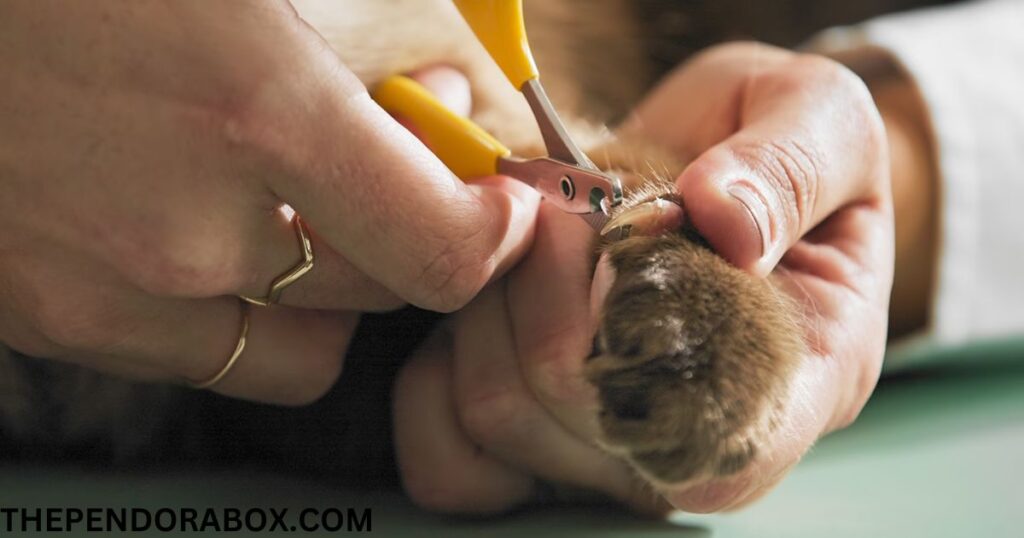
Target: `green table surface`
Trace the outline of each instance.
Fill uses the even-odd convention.
[[[243,469],[225,469],[216,473],[190,471],[131,473],[111,473],[74,468],[6,465],[0,468],[0,506],[139,507],[293,507],[372,507],[372,534],[383,536],[592,536],[596,537],[699,536],[744,537],[1024,537],[1024,341],[929,353],[928,362],[910,358],[918,367],[885,378],[861,417],[851,428],[823,439],[778,489],[759,503],[739,513],[709,516],[680,514],[667,521],[642,520],[605,506],[546,507],[527,510],[505,517],[473,520],[435,516],[418,511],[397,493],[357,493],[287,476],[259,474]]]

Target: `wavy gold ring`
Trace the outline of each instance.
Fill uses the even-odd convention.
[[[207,389],[218,383],[233,367],[245,349],[250,324],[249,305],[243,302],[241,303],[242,315],[242,322],[239,337],[234,350],[224,366],[217,373],[207,380],[199,382],[188,381],[188,384],[195,389]]]
[[[275,279],[271,284],[269,291],[265,297],[257,298],[239,295],[242,300],[258,306],[268,306],[278,303],[283,290],[295,282],[310,271],[314,264],[314,255],[308,230],[297,213],[292,219],[301,246],[302,258],[298,264]]]

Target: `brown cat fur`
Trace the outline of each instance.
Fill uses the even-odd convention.
[[[720,258],[690,225],[653,236],[639,236],[599,244],[598,251],[606,255],[617,276],[605,300],[592,354],[587,360],[584,373],[599,391],[602,446],[627,458],[647,479],[663,484],[678,483],[704,476],[726,476],[744,469],[772,430],[787,395],[788,380],[803,350],[791,303],[767,279],[753,278]],[[656,198],[686,205],[674,192],[674,184],[660,175],[647,176],[624,203],[620,213]]]

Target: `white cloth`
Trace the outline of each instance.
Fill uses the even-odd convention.
[[[972,340],[1024,334],[1024,0],[985,0],[885,16],[859,25],[828,30],[811,43],[810,48],[828,53],[861,52],[868,55],[886,51],[918,85],[931,117],[940,173],[940,247],[930,326],[914,340],[942,345],[957,344]]]

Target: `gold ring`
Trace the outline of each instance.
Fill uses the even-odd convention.
[[[218,383],[232,368],[242,354],[245,348],[250,324],[249,307],[247,303],[241,302],[242,317],[242,321],[240,334],[235,348],[233,352],[222,369],[209,379],[201,382],[196,382],[188,381],[189,385],[195,389],[207,389]]]
[[[256,298],[240,295],[238,296],[246,302],[260,306],[269,306],[278,302],[283,290],[295,282],[311,270],[314,264],[314,257],[309,232],[300,218],[297,214],[292,219],[299,239],[302,252],[302,260],[294,267],[278,277],[272,282],[268,294],[262,298]]]

